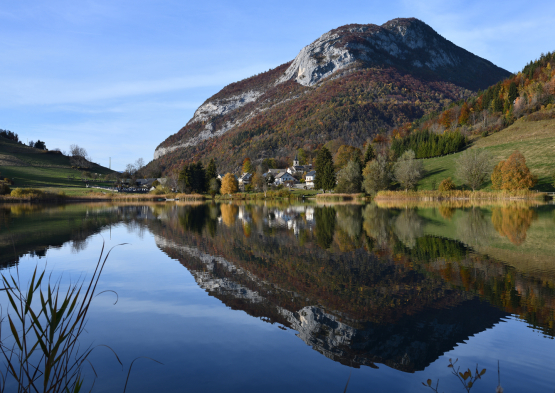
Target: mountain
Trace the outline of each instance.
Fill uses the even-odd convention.
[[[476,90],[485,88],[510,75],[507,71],[459,47],[442,37],[429,26],[415,18],[391,20],[381,26],[352,24],[329,31],[309,45],[303,48],[294,60],[263,73],[229,85],[203,103],[184,127],[157,147],[150,168],[168,169],[186,162],[216,158],[220,171],[237,170],[244,157],[250,157],[255,164],[265,158],[274,158],[289,161],[295,149],[302,148],[310,152],[332,139],[356,146],[377,135],[434,111],[442,109],[450,103],[470,96]]]

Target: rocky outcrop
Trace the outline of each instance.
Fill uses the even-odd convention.
[[[442,68],[450,68],[462,65],[465,60],[482,63],[487,68],[497,68],[491,63],[479,58],[460,48],[443,38],[427,25],[416,19],[395,19],[381,26],[371,25],[348,25],[329,32],[323,35],[311,44],[302,49],[285,73],[276,83],[280,83],[293,78],[297,83],[307,86],[313,86],[331,75],[356,63],[363,64],[378,64],[402,66],[404,68],[414,67],[417,71],[426,68],[432,71],[436,71]]]
[[[241,94],[227,98],[216,100],[206,102],[197,109],[193,117],[189,122],[190,123],[201,121],[207,121],[211,119],[211,117],[224,115],[243,106],[248,103],[256,101],[262,94],[262,92],[256,91],[248,91]]]

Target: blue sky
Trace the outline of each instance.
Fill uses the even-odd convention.
[[[349,23],[369,23],[380,24],[397,17],[417,17],[456,44],[510,71],[516,72],[541,53],[555,50],[555,2],[489,1],[448,2],[444,1],[279,1],[118,1],[3,1],[0,8],[0,128],[17,132],[24,141],[40,139],[46,141],[47,147],[67,150],[70,144],[76,143],[86,148],[93,160],[105,166],[112,156],[112,168],[119,170],[140,157],[150,162],[156,145],[185,125],[200,104],[227,84],[269,69],[293,59],[301,48],[331,29]]]

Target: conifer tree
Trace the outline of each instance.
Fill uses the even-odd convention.
[[[206,179],[209,183],[212,178],[217,178],[217,169],[216,164],[214,159],[212,158],[209,163],[206,169]]]
[[[518,93],[518,89],[516,84],[513,80],[513,82],[511,82],[509,86],[508,97],[509,103],[512,105],[515,100],[519,95]]]
[[[366,166],[368,162],[376,158],[375,152],[373,147],[371,143],[368,143],[367,146],[364,156],[364,158],[361,166],[362,168]]]
[[[332,155],[326,147],[322,147],[322,149],[318,153],[316,160],[315,168],[316,172],[315,183],[315,189],[323,189],[324,191],[334,189],[336,182],[335,173]]]

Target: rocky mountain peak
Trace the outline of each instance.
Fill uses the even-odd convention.
[[[416,18],[397,18],[389,21],[380,26],[373,24],[352,24],[343,26],[325,33],[311,44],[303,48],[283,75],[277,80],[276,85],[292,79],[304,86],[313,86],[337,72],[356,65],[365,67],[378,66],[392,66],[422,74],[437,73],[449,81],[454,69],[462,66],[474,68],[477,62],[496,67],[485,60],[473,55],[442,37],[429,26]],[[471,80],[467,82],[466,88],[475,88]]]

